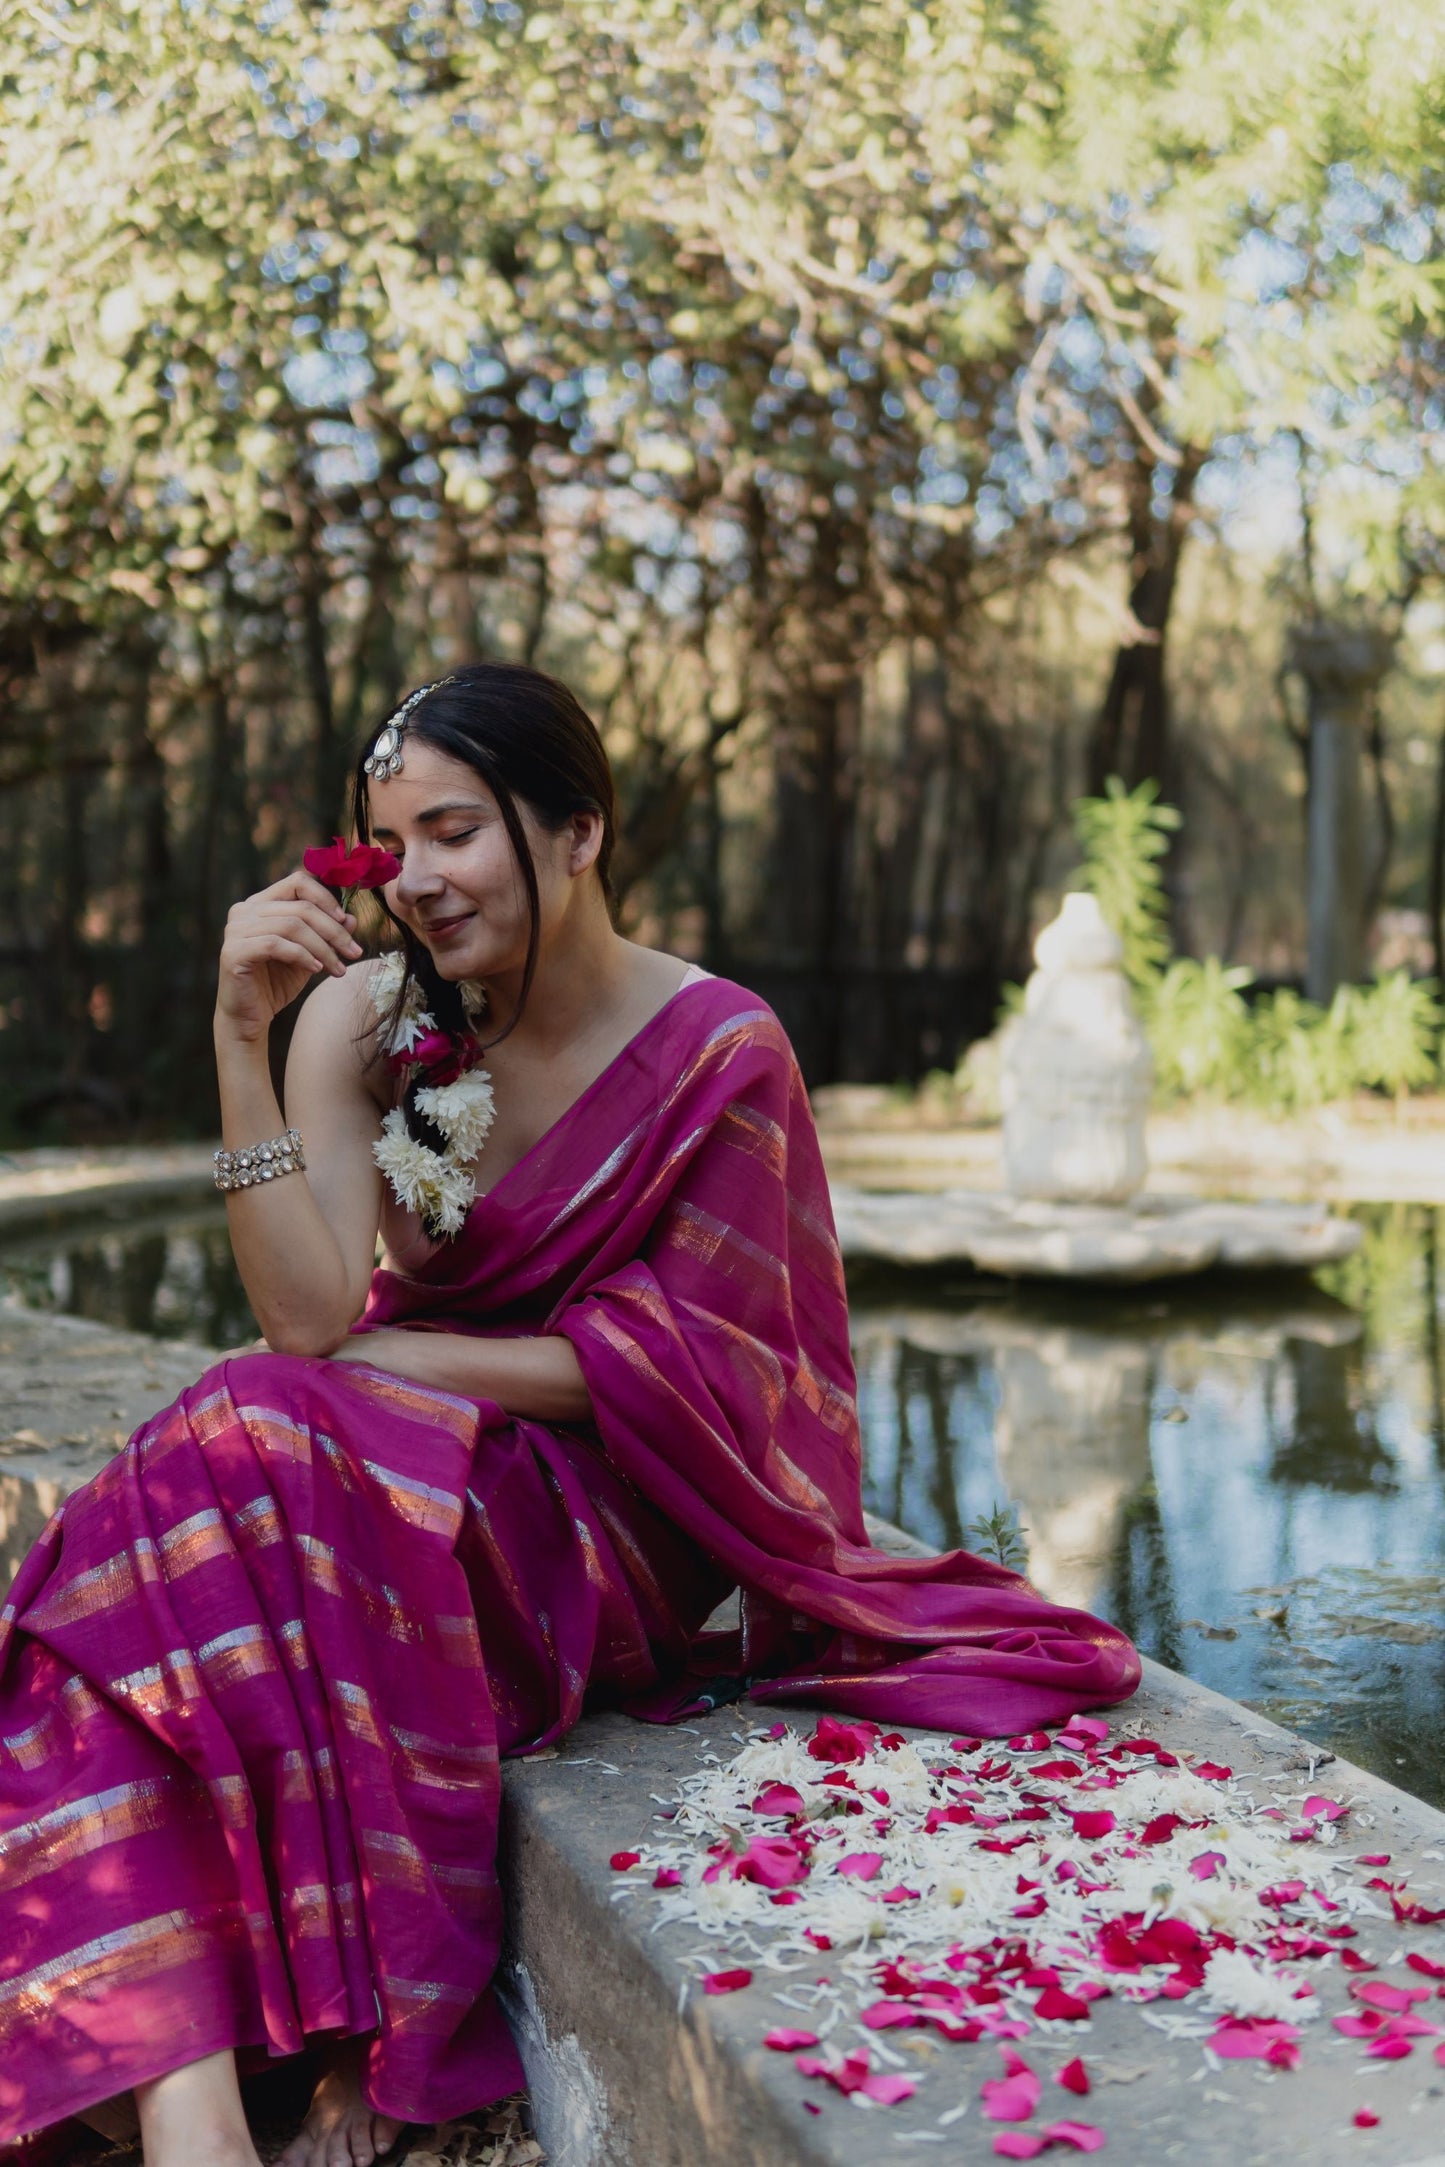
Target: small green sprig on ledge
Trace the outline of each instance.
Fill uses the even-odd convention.
[[[1028,1545],[1026,1533],[1020,1521],[1017,1505],[1011,1502],[1002,1506],[995,1500],[991,1513],[977,1517],[965,1530],[965,1537],[975,1554],[998,1563],[1009,1570],[1025,1572],[1028,1562]]]

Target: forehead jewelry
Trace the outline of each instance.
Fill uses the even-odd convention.
[[[411,692],[383,727],[363,764],[363,771],[380,782],[401,772],[403,764],[402,738],[413,712],[427,696],[442,686],[456,681],[455,676],[451,674]]]

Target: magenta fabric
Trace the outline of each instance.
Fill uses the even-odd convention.
[[[595,1427],[570,1433],[364,1366],[259,1353],[222,1362],[141,1429],[97,1478],[66,1501],[23,1566],[0,1619],[0,2141],[222,2047],[285,2056],[318,2034],[370,2033],[366,2092],[379,2110],[421,2121],[467,2111],[520,2085],[520,2065],[490,1990],[501,1928],[495,1865],[500,1756],[556,1737],[600,1694],[657,1715],[698,1690],[685,1674],[738,1670],[756,1695],[995,1735],[1051,1721],[1133,1691],[1138,1658],[1113,1627],[1045,1603],[1014,1575],[970,1557],[890,1560],[866,1545],[843,1285],[816,1139],[791,1050],[773,1016],[735,984],[706,979],[678,993],[569,1113],[477,1206],[455,1243],[391,1245],[406,1269],[378,1271],[362,1326],[568,1335],[593,1395]],[[743,1586],[742,1635],[698,1637],[721,1593]]]

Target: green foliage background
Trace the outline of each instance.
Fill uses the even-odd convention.
[[[1385,626],[1400,658],[1379,710],[1380,902],[1425,900],[1429,817],[1405,791],[1400,746],[1438,739],[1430,639],[1442,565],[1439,164],[1445,30],[1424,1],[1045,0],[789,0],[412,0],[12,0],[0,10],[0,1112],[18,1135],[209,1121],[209,989],[225,907],[336,825],[351,751],[408,684],[476,653],[521,655],[575,678],[603,725],[624,786],[626,923],[751,978],[781,1006],[813,1076],[919,1072],[981,1028],[1066,857],[1080,774],[1126,758],[1136,693],[1151,716],[1147,756],[1198,835],[1253,853],[1243,879],[1174,885],[1174,927],[1203,949],[1205,919],[1287,968],[1299,922],[1270,823],[1296,828],[1296,718],[1274,675],[1292,617],[1349,612]],[[1185,974],[1160,999],[1227,1023],[1238,986]],[[1240,505],[1290,504],[1286,546],[1241,553]]]

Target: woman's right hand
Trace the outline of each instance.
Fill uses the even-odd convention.
[[[264,1041],[274,1016],[298,996],[312,977],[324,970],[340,976],[364,951],[354,937],[355,919],[322,883],[303,870],[295,870],[265,889],[231,906],[220,955],[216,1024],[243,1040]]]

